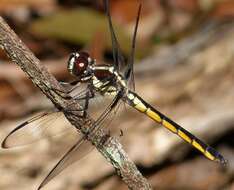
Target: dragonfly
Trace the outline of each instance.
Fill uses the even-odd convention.
[[[97,64],[96,60],[91,57],[87,52],[82,51],[72,53],[68,60],[67,69],[70,74],[75,76],[76,80],[67,84],[71,87],[67,92],[73,94],[73,98],[78,101],[82,108],[79,112],[81,119],[86,117],[90,112],[93,103],[96,98],[108,99],[107,103],[103,110],[91,124],[89,134],[94,135],[105,126],[108,127],[106,122],[111,115],[115,115],[118,110],[120,104],[128,105],[164,127],[191,145],[196,149],[201,152],[204,156],[210,160],[218,162],[225,165],[227,161],[225,159],[219,152],[195,136],[161,112],[155,108],[145,100],[135,91],[134,72],[134,62],[136,39],[142,5],[140,3],[137,14],[136,21],[131,44],[131,51],[127,61],[125,60],[115,33],[109,9],[109,0],[104,0],[104,3],[112,42],[113,64]],[[9,148],[33,142],[41,139],[41,137],[36,137],[31,133],[35,130],[41,129],[41,136],[43,136],[52,125],[47,125],[54,121],[58,116],[64,114],[59,110],[57,111],[45,112],[24,122],[9,133],[2,143],[2,148]],[[60,173],[67,167],[81,158],[88,152],[90,145],[86,135],[80,135],[77,139],[75,143],[49,173],[39,186],[38,190],[45,186],[47,183]],[[58,131],[66,133],[68,128],[62,128]],[[82,153],[81,149],[85,150],[86,153]],[[31,137],[25,138],[26,135]]]

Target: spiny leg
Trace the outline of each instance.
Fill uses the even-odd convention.
[[[82,112],[82,115],[79,115],[83,118],[87,116],[87,112],[89,105],[89,100],[94,97],[95,94],[94,93],[93,89],[88,87],[89,90],[87,90],[85,96],[81,97],[74,98],[74,100],[80,101],[82,100],[86,101],[84,103],[84,107],[83,107],[80,109],[72,110],[74,109],[69,109],[66,111],[71,112]]]
[[[62,91],[64,90],[58,89],[55,87],[51,87],[50,84],[49,86],[47,82],[43,81],[42,82],[49,90],[54,91],[57,95],[62,97],[63,98],[67,98],[67,96],[66,92]]]
[[[69,96],[69,92],[70,93],[74,90],[79,87],[78,83],[79,81],[77,80],[75,81],[73,81],[69,83],[65,82],[58,82],[63,86],[68,85],[72,86],[72,88],[68,90],[65,89],[65,91],[58,88],[50,87],[48,88],[51,90],[52,90],[58,95],[65,99],[71,99],[71,96]]]

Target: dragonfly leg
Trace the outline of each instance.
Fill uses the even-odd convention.
[[[57,88],[51,87],[48,88],[51,90],[52,90],[58,95],[65,99],[70,99],[73,97],[69,96],[69,93],[65,90],[66,91]]]
[[[88,89],[85,94],[84,96],[80,96],[74,97],[74,100],[80,100],[78,101],[83,100],[87,101],[87,97],[89,99],[94,98],[95,94],[94,95],[94,90],[89,86],[86,88]]]
[[[75,90],[75,89],[79,87],[79,84],[80,80],[73,80],[75,81],[67,82],[59,82],[61,85],[65,87],[66,91],[66,93],[70,93]],[[69,88],[71,89],[68,89]]]
[[[66,91],[56,88],[52,87],[48,87],[52,90],[58,95],[65,99],[71,99],[72,97],[68,95],[70,93],[80,85],[78,85],[79,81],[80,80],[74,80],[76,81],[66,82],[59,82],[61,85],[65,87],[65,90]],[[68,87],[65,86],[67,86],[70,85],[68,86],[73,88],[67,89]]]
[[[95,94],[94,93],[92,89],[93,88],[89,88],[89,91],[87,91],[85,96],[83,97],[78,97],[74,99],[76,100],[80,100],[78,101],[82,100],[86,101],[84,103],[84,105],[85,106],[81,107],[81,109],[71,110],[73,109],[68,109],[68,112],[79,112],[82,114],[78,116],[81,116],[79,117],[85,118],[87,116],[87,112],[89,105],[89,99],[93,98]]]
[[[87,112],[89,105],[89,100],[95,96],[94,92],[92,88],[89,88],[90,90],[86,92],[86,96],[84,97],[85,101],[83,112],[83,117],[86,117],[87,116]]]

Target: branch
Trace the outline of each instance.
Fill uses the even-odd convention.
[[[57,80],[47,70],[34,55],[8,26],[0,16],[0,47],[5,50],[7,54],[11,59],[15,63],[26,73],[31,80],[47,97],[54,104],[56,108],[62,110],[65,116],[73,126],[80,130],[83,134],[87,135],[87,126],[94,123],[94,120],[88,116],[84,119],[79,118],[75,113],[67,112],[65,111],[69,109],[76,110],[80,108],[79,104],[67,94]],[[92,143],[113,166],[118,174],[127,185],[131,189],[136,190],[140,189],[144,190],[153,189],[147,181],[137,169],[135,165],[129,158],[122,148],[121,144],[113,137],[108,138],[105,143],[101,143],[105,137],[106,140],[107,135],[104,131],[100,130],[95,136],[88,135],[87,139],[92,142]],[[56,91],[52,89],[56,89]]]

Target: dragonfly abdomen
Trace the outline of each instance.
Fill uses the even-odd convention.
[[[215,161],[217,161],[225,165],[226,161],[221,154],[211,147],[196,137],[176,123],[154,108],[149,104],[146,102],[139,96],[135,93],[130,91],[129,92],[126,97],[127,97],[127,103],[133,107],[137,110],[145,114],[152,119],[166,128],[172,132],[176,134],[185,141],[192,145],[194,147],[201,152],[209,159]]]

